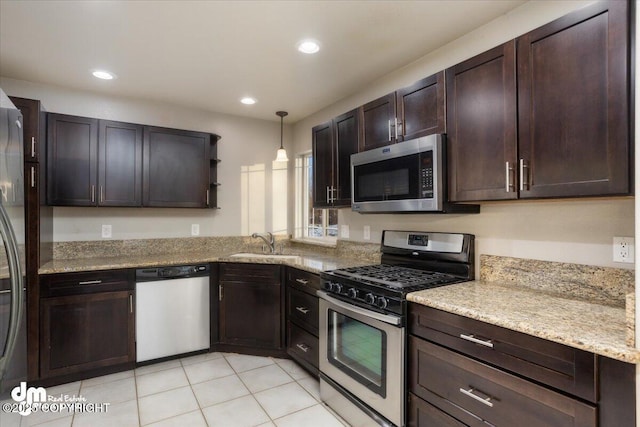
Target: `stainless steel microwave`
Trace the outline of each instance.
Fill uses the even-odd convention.
[[[446,156],[445,135],[435,134],[351,155],[352,211],[364,213],[406,212],[479,212],[479,205],[458,205],[447,203],[446,182]]]

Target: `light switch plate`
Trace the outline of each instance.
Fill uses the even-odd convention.
[[[110,225],[104,225],[103,223],[101,232],[102,238],[111,238],[112,236],[112,226]]]
[[[349,225],[344,224],[346,225],[341,225],[341,229],[340,227],[341,233],[340,232],[341,238],[349,238]]]
[[[366,225],[365,224],[363,232],[363,236],[364,240],[369,240],[371,239],[370,230],[370,226]]]
[[[199,224],[192,224],[191,227],[191,235],[194,236],[198,236],[200,233]]]

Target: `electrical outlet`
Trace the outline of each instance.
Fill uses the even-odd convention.
[[[101,232],[102,238],[111,238],[112,236],[112,226],[110,225],[102,225],[102,229]]]
[[[634,238],[630,237],[613,237],[613,261],[623,263],[634,263],[634,258],[635,254],[634,247]]]
[[[371,239],[370,230],[370,226],[366,225],[365,224],[363,232],[363,236],[364,240],[369,240]]]
[[[191,235],[194,236],[198,236],[200,233],[199,224],[192,224],[191,227]]]
[[[349,225],[348,225],[344,224],[346,225],[341,225],[341,229],[340,227],[341,233],[340,232],[341,238],[342,238],[346,239],[349,238]]]

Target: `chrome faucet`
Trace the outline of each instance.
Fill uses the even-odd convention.
[[[274,254],[275,252],[275,240],[273,235],[271,232],[267,232],[264,234],[254,233],[250,236],[253,238],[259,238],[263,240],[265,242],[269,249],[269,253]],[[264,236],[266,235],[267,237]]]

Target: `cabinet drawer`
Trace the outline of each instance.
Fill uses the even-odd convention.
[[[234,282],[268,284],[280,283],[281,265],[241,263],[221,263],[219,271],[219,280],[222,282]]]
[[[290,322],[289,321],[287,331],[288,335],[287,339],[288,345],[288,353],[294,357],[299,358],[307,362],[317,369],[319,365],[319,342],[318,338],[301,328]]]
[[[290,287],[288,289],[287,312],[289,320],[308,330],[308,331],[318,336],[319,324],[319,304],[318,297],[302,292],[294,288]]]
[[[439,409],[410,393],[409,396],[408,415],[407,413],[409,427],[432,427],[436,426],[441,427],[466,427],[467,424],[462,423]]]
[[[41,297],[53,297],[71,295],[87,294],[101,292],[128,290],[134,289],[135,277],[135,270],[111,270],[109,271],[98,271],[71,273],[65,273],[40,276],[41,288]]]
[[[596,377],[596,356],[591,353],[528,335],[417,304],[409,304],[409,327],[410,333],[453,349],[480,360],[564,391],[592,402],[597,402]]]
[[[293,268],[287,268],[287,284],[290,286],[302,291],[316,295],[316,291],[321,289],[321,284],[319,275],[315,274],[305,271]]]
[[[410,391],[456,417],[470,416],[497,426],[512,426],[521,425],[529,427],[541,426],[568,427],[583,427],[596,426],[596,408],[513,375],[507,373],[447,349],[412,336],[409,340]]]

